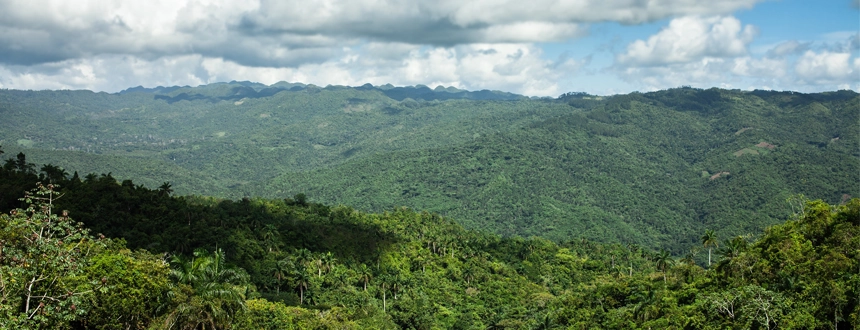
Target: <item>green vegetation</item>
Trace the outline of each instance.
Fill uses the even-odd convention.
[[[813,94],[688,88],[605,97],[570,92],[556,99],[531,99],[499,92],[468,92],[450,88],[345,87],[234,82],[196,87],[134,88],[115,95],[82,91],[0,91],[0,139],[9,155],[0,169],[0,328],[137,329],[366,329],[741,328],[820,329],[860,327],[860,198],[860,95],[850,91]]]
[[[169,178],[179,192],[237,198],[264,195],[262,185],[279,174],[325,167],[373,154],[458,144],[495,131],[512,129],[571,111],[565,104],[533,101],[507,94],[486,100],[461,92],[433,92],[447,97],[431,97],[419,89],[385,89],[278,85],[273,88],[236,82],[228,84],[214,84],[195,88],[135,89],[119,94],[94,93],[87,91],[61,91],[39,92],[0,90],[0,141],[18,141],[17,145],[3,143],[13,153],[24,151],[36,162],[57,164],[70,171],[112,173],[122,178],[134,178],[153,187]],[[393,99],[384,94],[398,90],[414,97]]]
[[[697,248],[681,258],[632,245],[598,243],[582,239],[557,243],[541,238],[509,238],[465,229],[446,217],[399,208],[376,214],[308,202],[304,195],[278,200],[254,198],[235,201],[210,198],[172,196],[170,183],[153,190],[105,175],[69,176],[46,164],[38,173],[23,154],[9,160],[0,171],[0,183],[26,197],[19,201],[3,200],[0,221],[0,328],[270,329],[344,328],[351,329],[420,329],[685,328],[708,329],[739,328],[821,329],[858,327],[860,315],[860,199],[854,198],[837,205],[794,198],[795,209],[784,223],[771,226],[757,237],[707,235],[694,244],[721,238],[712,267],[696,265]],[[38,181],[44,181],[28,194],[20,193]]]
[[[270,184],[271,190],[286,195],[301,192],[327,203],[340,203],[361,209],[381,211],[403,204],[457,218],[466,227],[505,235],[540,236],[560,241],[581,237],[604,242],[634,243],[654,248],[666,248],[678,256],[700,242],[703,228],[713,228],[718,236],[725,237],[757,232],[788,217],[785,200],[796,193],[838,203],[846,196],[860,195],[860,161],[857,147],[860,143],[860,98],[853,92],[808,95],[772,93],[762,94],[720,90],[679,89],[652,93],[617,96],[598,104],[582,104],[592,108],[532,124],[522,129],[491,134],[457,146],[374,155],[329,168],[297,174],[285,173]],[[759,150],[754,154],[735,155],[736,150]],[[812,112],[812,108],[828,109],[829,113]]]
[[[24,150],[31,161],[54,164],[66,172],[103,173],[154,188],[167,181],[178,195],[195,194],[235,199],[256,196],[276,199],[303,193],[315,201],[331,205],[349,205],[365,212],[381,212],[402,206],[434,212],[456,219],[464,227],[506,236],[541,236],[557,242],[581,238],[607,243],[632,243],[681,255],[701,242],[702,228],[712,228],[720,238],[757,232],[788,217],[785,199],[798,193],[835,204],[860,193],[860,152],[860,97],[853,91],[806,94],[785,92],[681,89],[603,97],[571,92],[556,99],[532,99],[496,92],[469,92],[448,88],[364,86],[354,88],[281,83],[269,86],[241,81],[196,87],[134,88],[115,95],[82,91],[0,91],[0,140],[12,155]],[[7,201],[20,197],[3,190]]]

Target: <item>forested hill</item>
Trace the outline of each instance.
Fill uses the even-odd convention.
[[[202,197],[174,197],[169,183],[152,190],[108,175],[67,176],[56,166],[31,164],[22,153],[6,160],[0,170],[1,193],[17,190],[23,198],[13,204],[0,197],[0,329],[591,329],[850,329],[860,324],[860,199],[854,198],[840,205],[800,199],[795,212],[785,221],[753,236],[722,237],[704,229],[696,248],[678,259],[665,250],[657,251],[632,245],[595,243],[581,238],[557,244],[542,238],[509,238],[465,229],[451,219],[403,208],[379,213],[360,212],[345,206],[332,207],[307,201],[303,195],[282,199],[251,198],[234,201]],[[21,193],[24,187],[37,187],[28,193]]]
[[[197,87],[137,88],[114,94],[79,91],[0,91],[0,142],[11,155],[23,150],[32,162],[59,165],[67,171],[110,173],[120,179],[130,178],[151,188],[169,180],[177,193],[237,198],[257,196],[276,198],[304,193],[313,201],[349,205],[362,210],[379,211],[405,206],[450,216],[468,228],[508,235],[538,235],[559,241],[580,237],[606,242],[624,242],[666,248],[679,256],[697,243],[703,229],[712,229],[725,236],[748,234],[785,219],[790,211],[789,197],[799,194],[837,204],[847,197],[860,195],[860,137],[860,96],[851,91],[810,94],[783,92],[683,88],[602,98],[573,92],[555,100],[535,99],[490,92],[486,98],[451,88],[327,87],[283,83],[270,86],[235,82]]]
[[[837,203],[860,192],[860,159],[858,153],[860,126],[860,100],[854,92],[809,95],[785,93],[679,89],[660,92],[617,96],[600,103],[578,97],[567,100],[572,104],[590,108],[529,125],[523,128],[484,136],[457,146],[375,155],[330,168],[299,174],[284,173],[269,186],[278,193],[304,192],[320,201],[341,203],[364,209],[381,210],[401,204],[450,215],[469,228],[479,228],[506,235],[535,235],[561,240],[576,236],[607,242],[627,242],[664,247],[680,253],[695,244],[704,227],[714,229],[723,235],[741,235],[757,231],[786,217],[790,209],[787,199],[796,193]]]
[[[353,88],[333,86],[322,88],[311,85],[281,83],[266,87],[258,84],[232,82],[194,87],[176,87],[149,89],[135,88],[117,94],[95,93],[88,91],[0,91],[0,143],[12,154],[23,150],[35,162],[56,164],[70,171],[111,173],[122,178],[133,178],[151,187],[167,180],[173,182],[178,193],[238,197],[269,194],[261,189],[262,184],[282,173],[315,169],[378,153],[455,145],[492,132],[509,130],[571,111],[565,104],[528,99],[522,96],[489,91],[469,92],[448,88],[365,86]]]

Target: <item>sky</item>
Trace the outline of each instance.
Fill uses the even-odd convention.
[[[374,84],[449,86],[471,90],[498,90],[533,96],[557,96],[568,91],[604,95],[680,87],[787,90],[813,92],[849,89],[860,91],[860,0],[430,0],[259,0],[239,1],[217,0],[78,1],[56,0],[0,0],[0,89],[86,89],[113,93],[133,86],[191,86],[236,80],[271,84],[281,81],[306,83],[321,86]]]

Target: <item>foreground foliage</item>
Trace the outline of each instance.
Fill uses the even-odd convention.
[[[27,327],[57,327],[84,315],[88,309],[84,296],[92,292],[98,284],[84,276],[86,261],[94,244],[86,229],[82,228],[82,224],[72,221],[65,211],[61,217],[52,211],[53,201],[56,197],[53,185],[41,186],[21,200],[28,206],[24,209],[14,209],[8,214],[0,215],[0,282],[0,325],[4,328]]]
[[[155,191],[107,176],[89,176],[85,180],[60,178],[54,186],[40,186],[20,207],[0,215],[2,296],[3,328],[65,328],[279,329],[283,328],[408,329],[694,328],[825,329],[858,327],[860,319],[860,198],[834,206],[821,201],[800,202],[794,215],[757,236],[704,237],[717,242],[712,265],[695,263],[706,252],[696,249],[680,258],[631,245],[597,243],[581,239],[559,243],[540,238],[508,238],[464,229],[445,217],[401,208],[377,214],[308,202],[304,195],[280,200],[257,199],[227,200],[171,196],[168,183]],[[62,209],[82,218],[85,228],[53,210]],[[9,178],[26,173],[1,172]],[[45,304],[36,311],[32,308],[37,300]],[[44,233],[40,242],[32,233]],[[98,238],[100,234],[123,239]]]

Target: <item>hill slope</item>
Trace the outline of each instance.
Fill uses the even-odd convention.
[[[269,186],[278,193],[304,192],[326,203],[341,203],[375,211],[401,205],[436,211],[458,219],[469,228],[483,229],[506,235],[538,235],[558,240],[582,237],[601,241],[634,243],[670,248],[679,253],[696,244],[705,228],[717,229],[720,235],[730,236],[755,232],[786,217],[790,209],[785,199],[797,193],[838,203],[844,194],[857,196],[860,171],[858,156],[858,97],[854,92],[811,95],[682,89],[614,97],[593,109],[562,116],[521,129],[483,137],[456,147],[390,153],[359,159],[336,167],[305,173],[283,175]]]
[[[452,216],[467,227],[507,235],[539,235],[558,240],[582,237],[607,242],[627,242],[667,248],[679,253],[696,244],[705,228],[716,229],[721,236],[752,233],[785,217],[790,209],[785,199],[797,193],[839,204],[844,195],[857,196],[860,179],[860,98],[852,91],[813,94],[683,89],[602,98],[570,93],[557,100],[535,100],[498,92],[469,92],[448,88],[364,86],[354,88],[281,83],[269,86],[242,81],[196,87],[135,88],[116,94],[81,91],[0,91],[0,142],[9,155],[25,150],[30,162],[56,164],[70,171],[109,173],[153,188],[169,180],[177,193],[229,197],[258,196],[278,198],[306,192],[312,200],[350,205],[365,210],[380,211],[404,205]]]
[[[53,163],[72,171],[104,170],[120,178],[133,178],[151,187],[163,181],[150,182],[151,173],[125,163],[143,162],[166,171],[178,193],[239,197],[264,194],[259,185],[282,173],[322,168],[376,153],[455,145],[489,133],[519,127],[571,111],[562,103],[532,100],[514,94],[406,87],[320,87],[291,84],[265,85],[233,82],[195,87],[176,87],[151,89],[133,88],[117,94],[95,93],[87,91],[0,91],[0,143],[10,152],[25,151],[35,163]],[[126,162],[108,162],[98,157],[88,164],[67,161],[70,155],[62,150],[127,158]],[[187,171],[204,174],[188,176]]]

